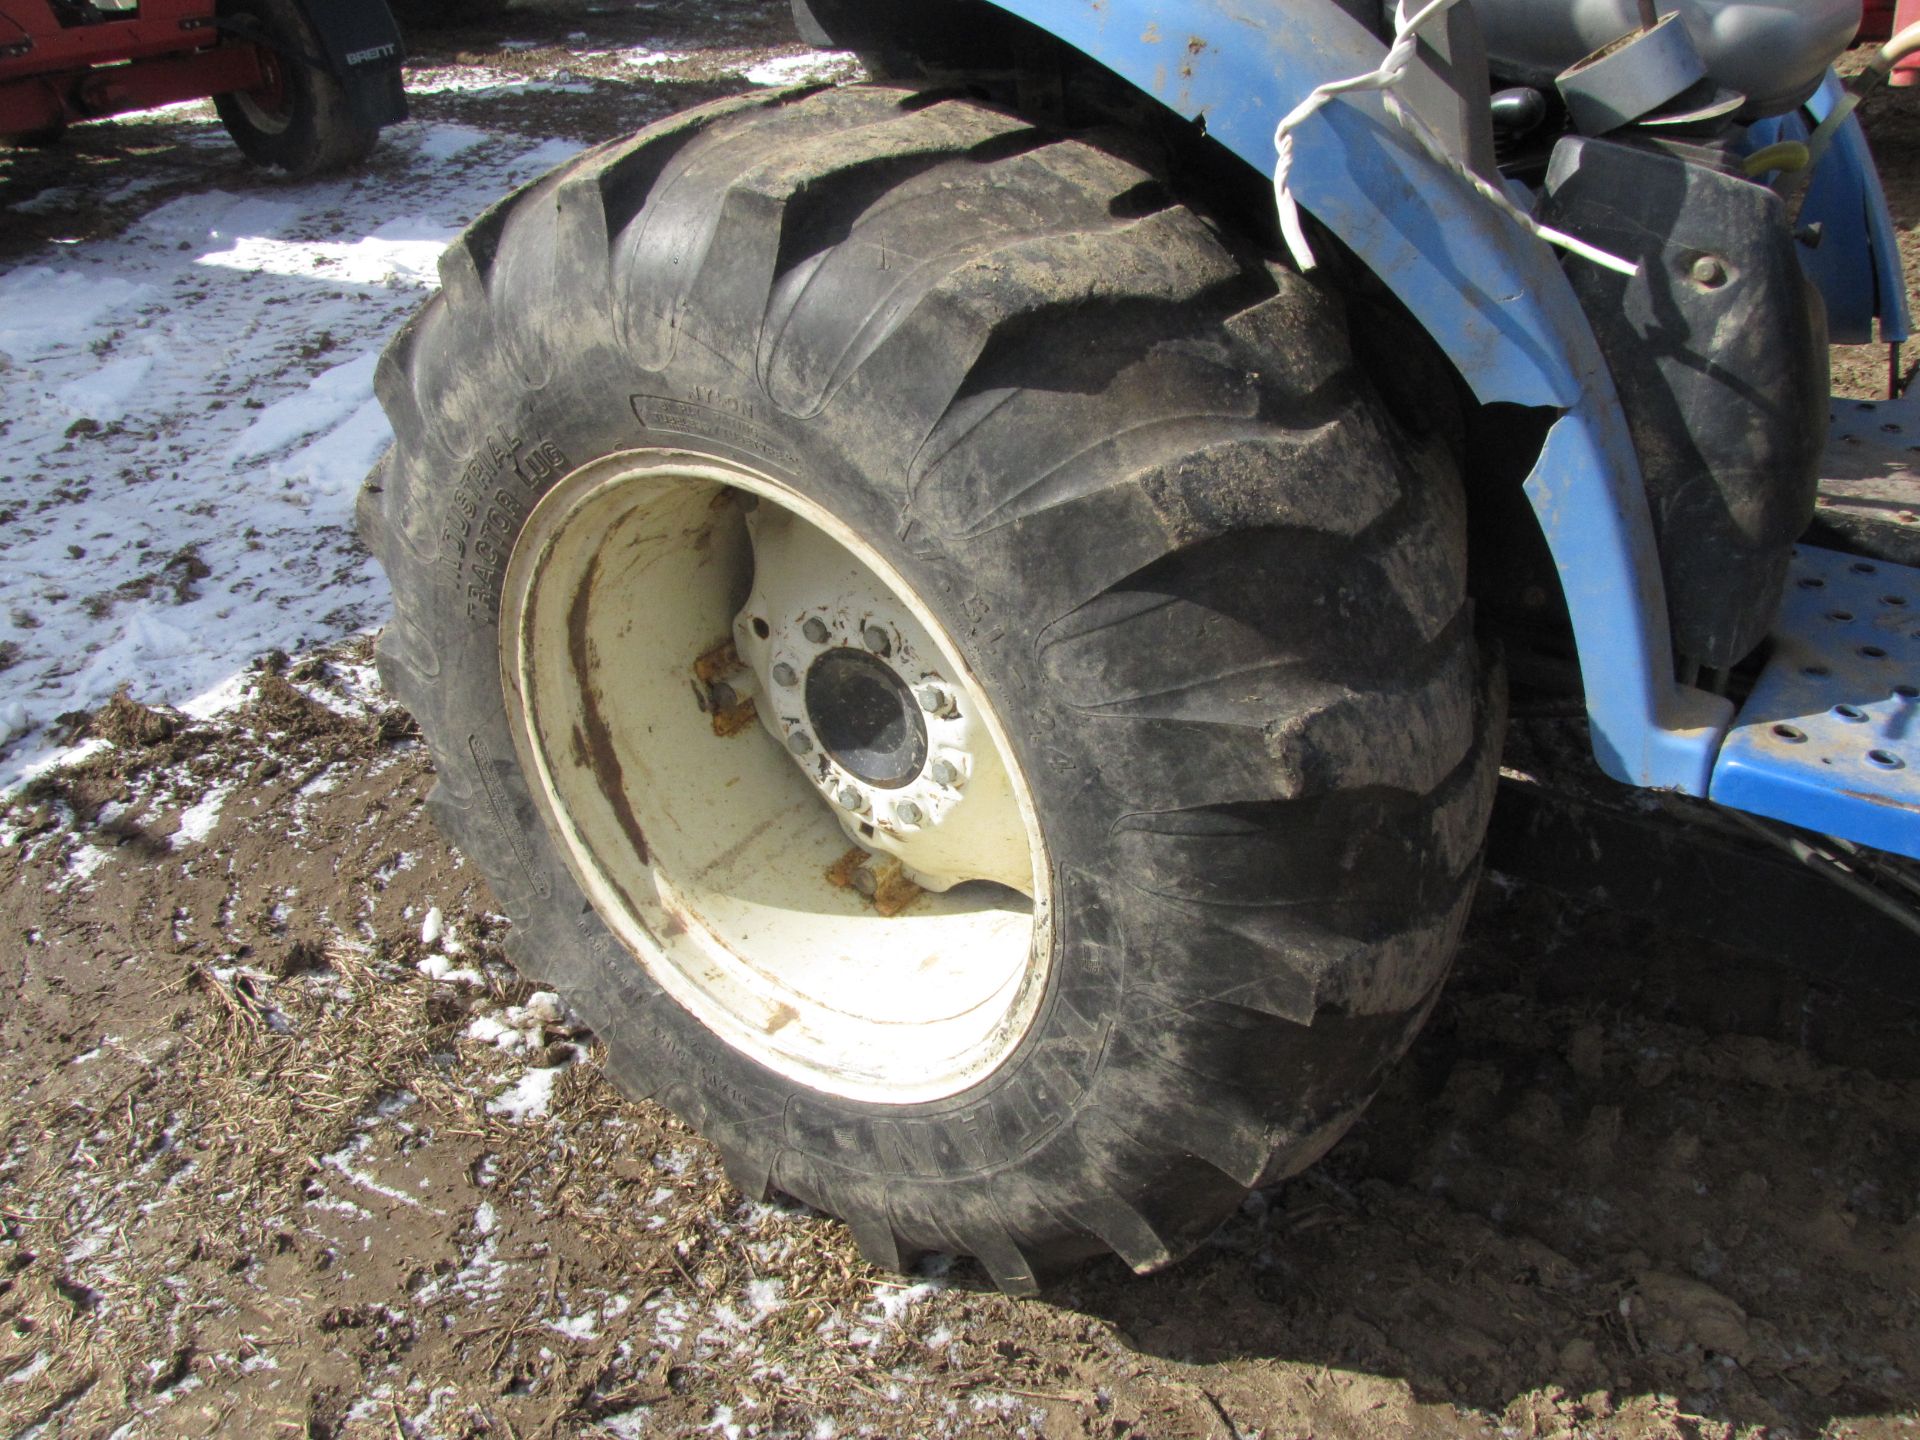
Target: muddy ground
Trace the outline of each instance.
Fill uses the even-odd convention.
[[[799,1206],[745,1202],[702,1142],[658,1107],[626,1102],[595,1074],[592,1037],[508,971],[487,891],[427,821],[424,749],[372,680],[364,635],[304,655],[262,655],[211,720],[126,702],[71,722],[91,753],[29,786],[0,825],[0,1435],[15,1437],[919,1436],[1174,1437],[1900,1436],[1920,1427],[1920,1031],[1909,1011],[1850,991],[1844,965],[1812,981],[1493,879],[1485,888],[1452,985],[1406,1064],[1347,1142],[1310,1174],[1253,1203],[1190,1263],[1150,1280],[1097,1264],[1035,1302],[1003,1299],[964,1261],[904,1281],[864,1266],[840,1226]],[[593,139],[741,84],[738,67],[799,51],[778,4],[662,2],[510,11],[500,23],[415,36],[422,69],[584,76],[570,91],[434,93],[421,110],[490,129]],[[82,167],[92,179],[57,216],[7,214],[0,262],[126,222],[125,179],[152,181],[136,203],[235,178],[229,164],[164,119],[77,133],[63,158],[0,156],[0,202],[10,205]],[[1920,212],[1914,96],[1872,111],[1903,227]],[[581,52],[648,48],[679,56],[647,78]],[[1861,394],[1884,383],[1884,354],[1841,356]]]

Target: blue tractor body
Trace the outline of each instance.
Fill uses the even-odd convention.
[[[1553,414],[1524,488],[1555,566],[1577,650],[1595,759],[1607,775],[1632,785],[1681,792],[1910,856],[1920,856],[1920,717],[1907,693],[1920,681],[1920,625],[1905,626],[1902,605],[1875,605],[1885,645],[1869,645],[1823,612],[1787,602],[1767,630],[1794,659],[1793,683],[1772,672],[1745,705],[1683,681],[1646,485],[1621,393],[1568,271],[1577,267],[1483,199],[1458,171],[1393,120],[1378,93],[1358,92],[1319,109],[1298,128],[1288,186],[1297,202],[1403,303],[1481,405],[1524,407]],[[1314,89],[1375,69],[1387,49],[1369,6],[1329,0],[1250,6],[1215,0],[993,0],[996,9],[1057,40],[1204,133],[1264,182],[1276,168],[1275,127]],[[1857,118],[1847,114],[1810,178],[1798,213],[1801,230],[1821,238],[1797,253],[1822,298],[1834,341],[1904,343],[1910,315],[1892,218]],[[1490,168],[1475,123],[1472,67],[1486,52],[1462,6],[1421,45],[1410,100],[1466,167]],[[1745,126],[1748,150],[1806,136],[1841,103],[1844,89],[1831,73],[1801,107]],[[819,38],[870,46],[885,27],[868,6],[829,3],[799,9]],[[1875,558],[1880,593],[1920,605],[1920,572]],[[1920,431],[1909,406],[1880,423]],[[1824,564],[1809,551],[1795,571]]]

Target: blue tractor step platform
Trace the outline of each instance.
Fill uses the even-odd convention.
[[[1878,559],[1920,567],[1920,384],[1915,384],[1902,399],[1878,402],[1836,397],[1831,405],[1829,439],[1823,458],[1817,508],[1808,539]]]
[[[1709,796],[1722,805],[1920,859],[1920,569],[1801,544],[1794,552],[1785,598],[1775,624],[1770,658],[1741,710],[1717,760]]]

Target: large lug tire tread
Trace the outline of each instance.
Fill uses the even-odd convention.
[[[1060,1267],[1109,1251],[1143,1272],[1172,1263],[1204,1238],[1255,1187],[1311,1164],[1351,1124],[1430,1010],[1465,919],[1492,792],[1504,702],[1477,653],[1464,598],[1464,503],[1450,459],[1398,432],[1349,354],[1339,302],[1178,206],[1118,137],[1062,138],[970,101],[873,86],[725,100],[586,154],[489,212],[443,261],[444,289],[390,347],[377,381],[397,442],[363,498],[361,529],[393,580],[396,612],[378,647],[383,679],[418,718],[440,775],[432,810],[512,914],[514,963],[568,995],[606,1043],[610,1075],[631,1095],[659,1099],[716,1142],[743,1191],[784,1190],[846,1220],[870,1260],[897,1270],[930,1250],[974,1255],[1004,1289],[1027,1292]],[[939,1103],[890,1108],[824,1096],[770,1073],[710,1036],[611,939],[540,828],[505,719],[496,651],[497,567],[542,485],[521,485],[500,445],[551,443],[569,466],[649,442],[634,396],[729,396],[756,420],[706,448],[787,473],[883,548],[944,619],[1012,726],[1054,859],[1055,979],[1023,1047],[973,1090]]]

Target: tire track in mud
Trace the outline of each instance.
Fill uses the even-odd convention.
[[[1603,912],[1572,915],[1556,896],[1488,885],[1456,973],[1429,1028],[1366,1118],[1324,1165],[1224,1232],[1204,1265],[1141,1285],[1099,1284],[1081,1301],[1156,1352],[1237,1373],[1256,1395],[1273,1359],[1399,1381],[1413,1401],[1446,1402],[1548,1432],[1685,1433],[1688,1424],[1797,1433],[1914,1414],[1920,1391],[1913,1326],[1920,1309],[1915,1017],[1881,1000],[1762,969],[1732,950],[1670,938]]]

